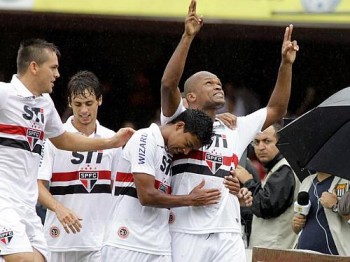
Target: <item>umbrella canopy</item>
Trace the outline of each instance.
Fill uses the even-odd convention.
[[[293,121],[278,132],[280,138],[277,145],[280,151],[290,163],[301,181],[309,174],[305,168],[310,170],[323,172],[338,176],[343,178],[350,179],[350,87],[338,91],[327,99],[318,106]]]

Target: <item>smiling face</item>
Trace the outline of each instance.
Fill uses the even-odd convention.
[[[183,122],[179,122],[174,125],[175,129],[175,131],[170,133],[167,140],[167,145],[168,151],[172,154],[179,154],[181,153],[186,155],[191,151],[195,149],[199,149],[202,145],[202,144],[197,136],[189,132],[184,133],[184,124]]]
[[[195,74],[188,79],[185,84],[185,90],[187,99],[190,107],[194,108],[198,108],[203,110],[210,109],[217,109],[221,107],[225,104],[225,98],[224,93],[220,79],[215,75],[209,72],[202,71]]]
[[[96,99],[96,98],[95,94],[90,92],[87,90],[85,90],[84,95],[79,95],[72,97],[71,98],[70,106],[71,106],[73,112],[74,118],[74,122],[77,127],[81,126],[94,125],[97,117],[98,107],[101,105],[102,101],[102,97],[99,98],[101,99]]]
[[[277,155],[279,151],[276,145],[277,141],[276,132],[273,126],[270,126],[261,133],[256,136],[252,143],[254,148],[255,153],[258,159],[261,163],[265,164],[271,161]]]

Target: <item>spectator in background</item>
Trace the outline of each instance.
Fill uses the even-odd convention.
[[[251,231],[251,227],[253,216],[252,210],[250,206],[241,206],[240,211],[241,209],[241,220],[242,228],[243,238],[245,242],[245,247],[247,248],[248,247]],[[247,170],[249,174],[251,174],[254,180],[255,181],[259,183],[260,179],[258,171],[251,160],[247,157],[243,155],[239,163],[239,165]],[[240,186],[243,187],[243,185]]]
[[[116,172],[116,168],[122,148],[85,152],[72,152],[58,149],[47,140],[44,147],[44,155],[42,163],[39,169],[38,181],[39,191],[39,202],[48,209],[44,225],[44,234],[51,252],[51,262],[101,262],[101,249],[105,226],[107,222],[107,215],[112,204],[111,189],[111,183],[114,179]],[[88,137],[110,137],[114,132],[99,124],[97,117],[98,109],[102,103],[102,90],[98,78],[91,71],[81,71],[72,76],[68,84],[68,103],[74,115],[69,117],[64,127],[69,132],[82,134]],[[47,188],[49,182],[49,191]]]
[[[261,108],[260,100],[258,96],[254,91],[249,89],[241,83],[237,82],[228,82],[223,85],[223,90],[225,93],[225,105],[221,108],[217,110],[217,113],[221,113],[228,112],[234,115],[239,116],[244,116],[249,114]]]
[[[249,249],[258,246],[279,249],[287,249],[292,248],[296,238],[290,226],[290,222],[294,215],[293,208],[293,204],[297,197],[299,190],[300,183],[297,177],[287,161],[279,151],[276,145],[278,138],[277,132],[282,125],[276,123],[267,128],[256,136],[252,143],[254,147],[255,154],[259,161],[264,165],[267,170],[266,178],[262,181],[255,181],[250,173],[244,168],[239,166],[235,171],[237,177],[243,185],[253,192],[253,204],[251,208],[253,215],[252,227],[249,244]]]
[[[350,233],[350,227],[338,212],[337,202],[349,189],[349,181],[326,173],[319,172],[309,176],[304,179],[300,187],[300,191],[305,191],[309,193],[311,205],[308,215],[306,216],[296,213],[292,220],[292,226],[293,230],[298,236],[297,249],[311,250],[326,254],[346,256],[350,256],[350,243],[349,239]]]

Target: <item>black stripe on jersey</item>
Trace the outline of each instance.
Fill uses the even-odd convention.
[[[35,145],[34,149],[32,151],[27,141],[18,140],[7,138],[0,137],[0,145],[10,147],[27,150],[28,151],[39,154],[39,155],[41,154],[42,146],[39,144]]]
[[[51,186],[50,189],[50,193],[53,195],[57,195],[76,194],[89,194],[89,193],[83,185],[72,185],[68,186]],[[97,193],[106,193],[110,194],[111,193],[111,189],[110,185],[104,184],[95,184],[92,189],[90,193],[90,194]]]
[[[127,195],[131,197],[138,198],[137,193],[137,192],[136,188],[132,187],[117,187],[116,185],[115,190],[114,196],[115,194],[115,196],[122,195]]]
[[[186,164],[179,164],[172,167],[172,176],[173,176],[186,172],[195,173],[195,174],[211,176],[219,177],[224,178],[224,176],[228,176],[229,175],[229,171],[221,169],[218,169],[215,174],[206,166],[188,163],[184,163]]]

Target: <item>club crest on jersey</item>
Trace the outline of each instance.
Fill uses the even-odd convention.
[[[41,132],[40,130],[32,129],[28,128],[26,132],[26,138],[31,150],[33,150],[35,146],[40,139]]]
[[[215,174],[220,167],[222,166],[223,162],[223,157],[221,156],[216,155],[212,154],[206,153],[206,158],[205,156],[206,162],[207,164],[212,173]]]
[[[79,179],[89,193],[90,193],[96,183],[98,179],[98,172],[92,172],[94,171],[88,172],[89,171],[85,171],[83,172],[79,172]]]
[[[172,212],[170,212],[169,219],[168,223],[171,224],[173,224],[175,221],[175,214]]]
[[[50,235],[52,238],[56,238],[59,237],[60,233],[60,229],[56,226],[52,226],[50,229]]]
[[[0,232],[0,241],[6,245],[9,244],[13,236],[13,231],[9,229],[5,228],[1,228],[3,229]]]
[[[129,233],[129,231],[127,227],[123,226],[119,228],[118,231],[118,236],[123,239],[126,239],[128,237]]]

